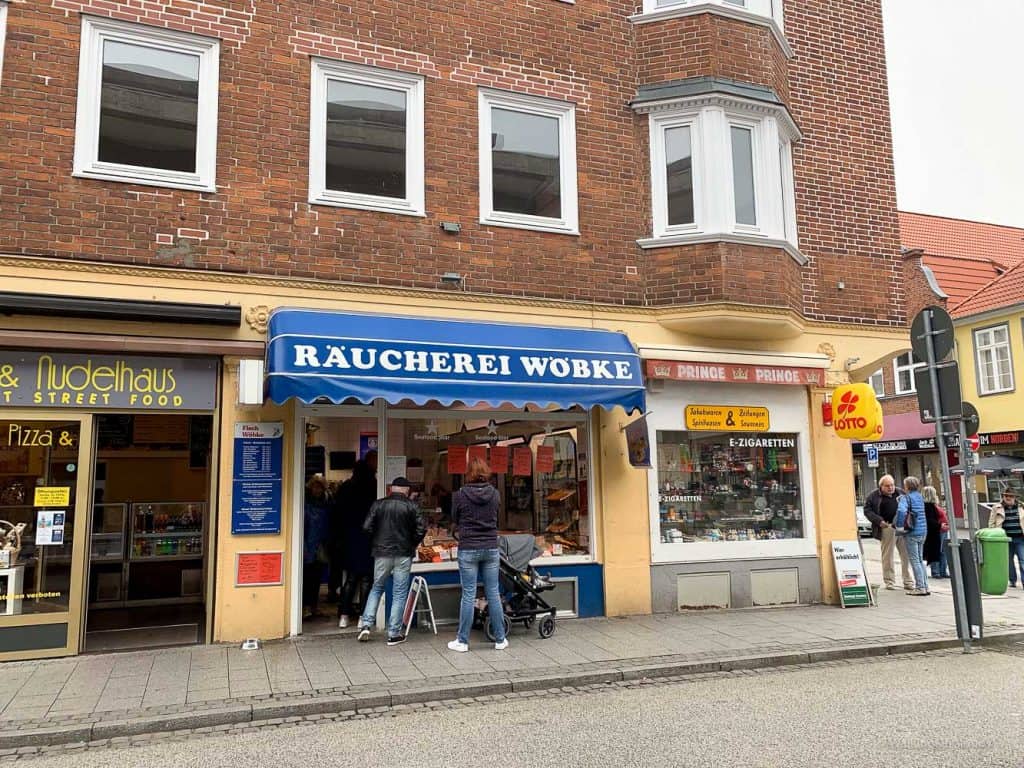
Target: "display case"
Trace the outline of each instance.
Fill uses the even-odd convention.
[[[661,543],[739,541],[802,538],[804,534],[799,467],[797,460],[797,436],[793,434],[771,434],[705,435],[698,433],[658,431],[658,494]]]
[[[130,560],[134,562],[143,561],[202,560],[204,553],[204,538],[206,511],[206,504],[197,502],[148,502],[132,504],[130,510],[131,526]]]

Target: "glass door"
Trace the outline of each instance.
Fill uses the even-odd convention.
[[[78,651],[84,587],[84,560],[87,541],[86,525],[92,446],[92,418],[30,412],[0,411],[0,660],[73,654]]]

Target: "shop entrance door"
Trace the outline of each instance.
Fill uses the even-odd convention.
[[[354,633],[369,585],[372,563],[368,542],[360,533],[361,521],[373,500],[381,495],[377,474],[377,450],[381,440],[381,408],[377,406],[333,406],[304,408],[301,422],[305,437],[300,456],[303,508],[295,551],[303,553],[297,564],[302,569],[294,581],[302,586],[295,598],[299,611],[294,624],[302,634]],[[327,493],[322,497],[318,494],[321,481]]]
[[[84,582],[87,509],[92,440],[92,417],[76,417],[42,411],[24,412],[0,411],[0,661],[68,655],[78,653]]]
[[[206,640],[207,614],[206,605],[207,559],[210,531],[210,469],[212,416],[169,413],[104,414],[96,415],[95,479],[89,554],[85,650],[91,652],[201,643]]]

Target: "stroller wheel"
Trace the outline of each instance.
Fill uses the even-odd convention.
[[[555,633],[556,625],[554,618],[549,615],[541,620],[538,626],[538,633],[541,639],[545,639],[549,638]]]
[[[484,619],[485,634],[489,641],[494,642],[496,641],[489,618]],[[506,637],[511,633],[511,622],[507,614],[503,618],[504,628]]]

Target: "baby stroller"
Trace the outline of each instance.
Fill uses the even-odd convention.
[[[555,584],[540,574],[530,565],[530,561],[540,553],[533,536],[528,533],[499,536],[499,591],[502,597],[506,635],[510,630],[513,622],[520,622],[527,628],[531,627],[539,617],[538,634],[543,640],[551,637],[556,630],[555,617],[557,609],[544,600],[540,593],[555,589]],[[495,640],[489,619],[486,600],[478,600],[475,611],[474,626],[484,629],[489,640]]]

